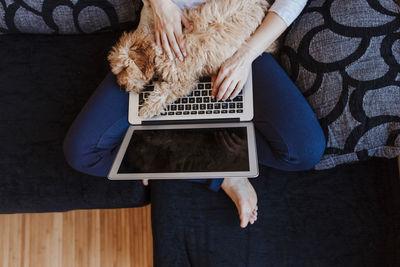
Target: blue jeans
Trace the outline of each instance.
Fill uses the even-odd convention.
[[[312,110],[303,96],[284,71],[270,54],[264,53],[252,63],[254,110],[254,117],[253,121],[256,129],[256,140],[259,163],[264,165],[283,170],[291,171],[306,170],[312,168],[321,158],[325,148],[325,138],[321,128]],[[107,176],[124,135],[129,125],[127,117],[128,103],[128,93],[120,89],[113,74],[109,73],[90,98],[71,126],[64,140],[64,152],[67,162],[76,170],[95,176]],[[188,181],[208,183],[211,190],[218,191],[224,179],[192,179]]]

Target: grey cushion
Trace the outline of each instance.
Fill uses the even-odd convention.
[[[330,168],[343,163],[366,159],[372,156],[392,158],[400,154],[400,9],[397,3],[392,0],[315,0],[309,2],[302,14],[285,37],[281,55],[282,64],[307,99],[316,114],[323,129],[327,140],[326,152],[321,161],[315,168],[320,169]]]
[[[103,31],[132,28],[137,24],[139,17],[139,13],[142,3],[140,0],[0,0],[0,33],[30,33],[53,34],[65,34],[88,33]]]

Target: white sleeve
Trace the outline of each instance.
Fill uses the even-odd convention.
[[[297,18],[305,6],[307,2],[307,0],[276,0],[272,5],[269,11],[272,11],[276,13],[284,20],[288,27],[296,18]]]

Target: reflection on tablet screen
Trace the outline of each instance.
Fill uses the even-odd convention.
[[[186,129],[136,130],[134,131],[120,166],[118,173],[160,173],[183,172],[218,172],[241,171],[249,171],[248,139],[246,127],[229,127],[225,128],[208,128]]]

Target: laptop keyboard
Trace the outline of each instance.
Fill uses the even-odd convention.
[[[211,77],[201,77],[197,83],[197,87],[193,89],[190,95],[180,98],[173,103],[168,105],[166,110],[159,115],[163,116],[186,115],[209,114],[243,113],[243,97],[242,92],[232,100],[228,99],[224,101],[213,99],[211,96],[212,89],[211,84]],[[139,109],[146,100],[150,93],[154,88],[153,81],[157,81],[157,78],[153,78],[148,85],[145,86],[143,91],[139,95]]]

